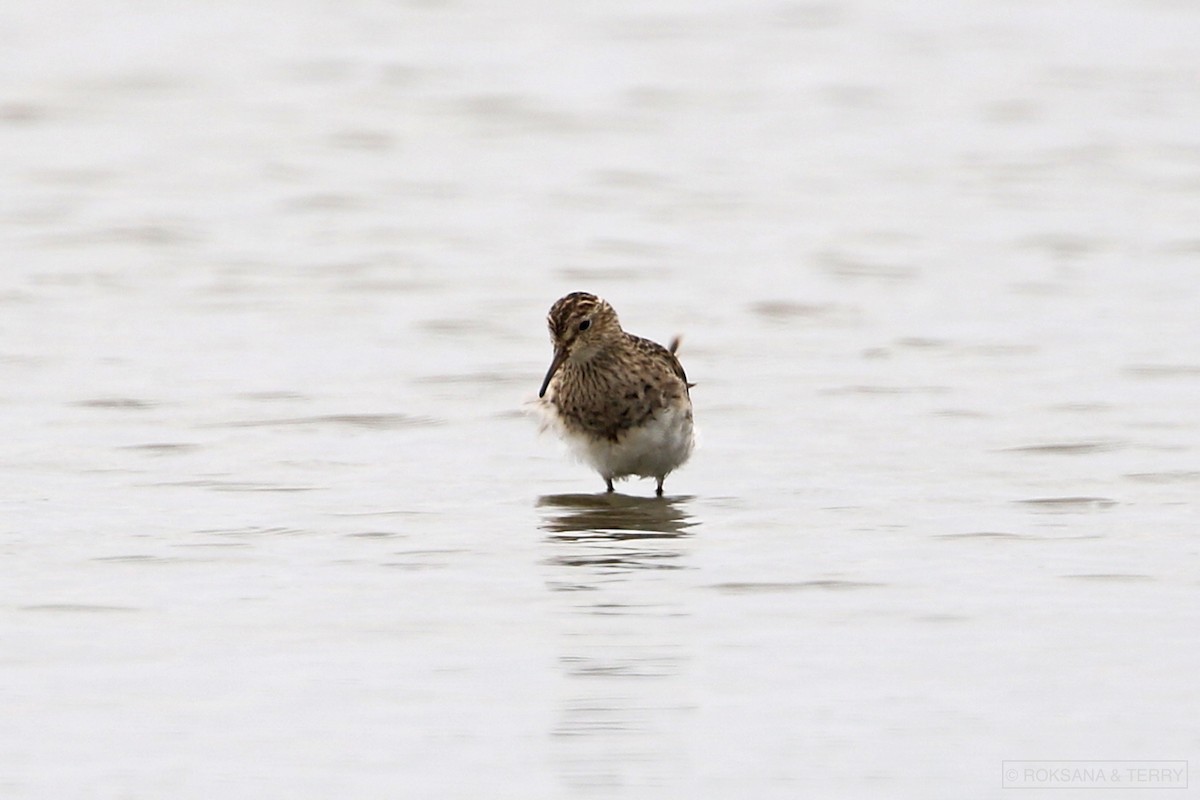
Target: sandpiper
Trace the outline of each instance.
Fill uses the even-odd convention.
[[[675,354],[678,338],[667,349],[655,342],[624,332],[613,308],[604,300],[590,293],[574,292],[558,300],[551,308],[547,320],[555,351],[539,393],[541,408],[549,426],[554,427],[577,455],[600,473],[612,493],[614,480],[634,475],[657,479],[656,495],[662,496],[665,476],[688,460],[694,445],[692,407],[686,374]]]

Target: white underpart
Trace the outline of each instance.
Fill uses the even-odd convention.
[[[607,479],[618,479],[634,475],[659,479],[663,478],[686,461],[694,448],[693,424],[689,414],[683,409],[669,408],[660,410],[656,416],[641,426],[622,432],[616,441],[597,439],[565,429],[550,403],[544,402],[541,409],[547,427],[554,428],[578,458],[592,467]]]

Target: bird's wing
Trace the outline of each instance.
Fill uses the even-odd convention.
[[[674,350],[678,345],[678,338],[673,342],[673,346],[670,350],[657,343],[644,338],[628,334],[632,340],[635,346],[641,351],[666,365],[676,374],[688,389],[695,385],[688,382],[686,374],[679,360],[674,354]]]

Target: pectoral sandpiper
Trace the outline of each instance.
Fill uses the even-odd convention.
[[[657,479],[656,495],[662,496],[664,477],[686,461],[694,446],[692,406],[686,374],[675,354],[678,339],[668,349],[652,341],[624,332],[612,307],[600,297],[577,291],[558,300],[551,308],[547,320],[555,353],[539,393],[541,407],[548,424],[555,428],[577,455],[600,473],[612,493],[614,480],[634,475]]]

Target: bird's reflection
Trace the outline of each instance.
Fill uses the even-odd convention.
[[[690,496],[663,498],[645,498],[614,493],[545,495],[538,499],[538,507],[546,510],[546,517],[541,528],[555,534],[578,533],[591,534],[612,540],[642,538],[667,538],[684,534],[695,523],[685,509]]]
[[[647,498],[613,493],[549,495],[537,499],[545,540],[547,587],[555,596],[561,630],[559,660],[565,682],[558,718],[551,729],[556,763],[565,784],[579,791],[593,793],[641,782],[653,784],[674,773],[683,744],[663,731],[683,731],[696,703],[687,681],[681,680],[691,660],[687,565],[692,529],[699,524],[690,512],[691,497]]]
[[[562,546],[549,560],[551,564],[592,568],[609,573],[637,569],[677,569],[682,552],[674,540],[690,535],[687,530],[696,524],[686,509],[690,497],[648,498],[606,493],[549,495],[540,497],[537,503],[544,515],[541,527],[550,533],[548,540]]]

